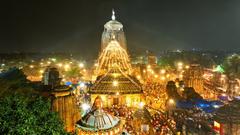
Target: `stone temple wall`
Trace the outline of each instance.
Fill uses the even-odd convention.
[[[52,110],[58,113],[64,124],[65,128],[65,130],[68,132],[74,132],[75,130],[75,124],[80,118],[80,112],[76,104],[76,100],[74,96],[72,95],[68,95],[64,96],[54,97],[52,101]]]

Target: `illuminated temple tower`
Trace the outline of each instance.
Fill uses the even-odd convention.
[[[102,35],[102,39],[101,50],[99,58],[98,57],[97,75],[103,74],[109,71],[113,66],[117,66],[124,72],[129,73],[127,74],[131,73],[132,69],[129,58],[126,48],[126,43],[125,36],[123,30],[123,25],[119,22],[115,20],[115,13],[113,10],[112,15],[112,20],[108,21],[104,26],[104,30]]]
[[[92,101],[98,96],[99,96],[103,99],[103,103],[104,107],[108,107],[114,105],[125,105],[132,106],[136,105],[141,102],[142,88],[140,83],[135,77],[131,75],[132,69],[129,57],[126,48],[126,43],[124,34],[123,29],[123,25],[119,22],[115,20],[115,13],[113,10],[112,15],[112,20],[108,21],[104,26],[104,31],[102,35],[102,46],[99,58],[98,57],[98,62],[96,72],[97,70],[97,78],[95,82],[89,91]]]

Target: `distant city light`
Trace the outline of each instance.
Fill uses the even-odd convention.
[[[34,65],[31,65],[28,67],[33,68],[34,68]]]
[[[161,74],[165,74],[166,72],[165,68],[164,70],[163,68],[160,72]]]
[[[84,66],[83,62],[82,64],[81,62],[79,65],[80,68],[83,68]]]

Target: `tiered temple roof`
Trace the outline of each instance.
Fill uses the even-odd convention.
[[[133,76],[126,74],[119,69],[118,68],[114,68],[110,70],[104,75],[98,76],[96,81],[92,87],[90,89],[89,93],[94,94],[117,94],[115,93],[124,94],[133,94],[142,93],[142,88],[140,82]],[[116,83],[118,84],[113,84]]]

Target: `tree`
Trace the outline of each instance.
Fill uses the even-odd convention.
[[[223,65],[224,69],[226,73],[229,78],[234,78],[240,76],[240,55],[236,54],[234,54],[230,56],[225,59]]]
[[[38,135],[43,134],[47,134],[62,135],[67,134],[64,130],[63,124],[62,122],[56,113],[50,111],[50,101],[41,97],[37,96],[33,98],[34,97],[27,97],[20,94],[12,94],[14,95],[7,96],[1,99],[0,102],[0,134],[7,134],[20,135],[33,134]]]
[[[12,87],[18,87],[23,85],[26,84],[27,81],[26,76],[23,72],[23,71],[19,69],[14,67],[15,68],[10,68],[9,70],[5,72],[0,74],[0,79],[4,80],[11,84]]]
[[[65,77],[71,80],[74,79],[80,79],[81,76],[82,78],[82,73],[81,75],[80,70],[78,67],[74,67],[72,68],[67,71],[66,70]]]
[[[1,74],[0,75],[0,97],[7,96],[5,95],[10,95],[14,93],[28,94],[32,94],[36,92],[37,91],[34,91],[30,84],[26,78],[26,77],[22,70],[21,70],[17,68],[12,68],[7,71]]]

